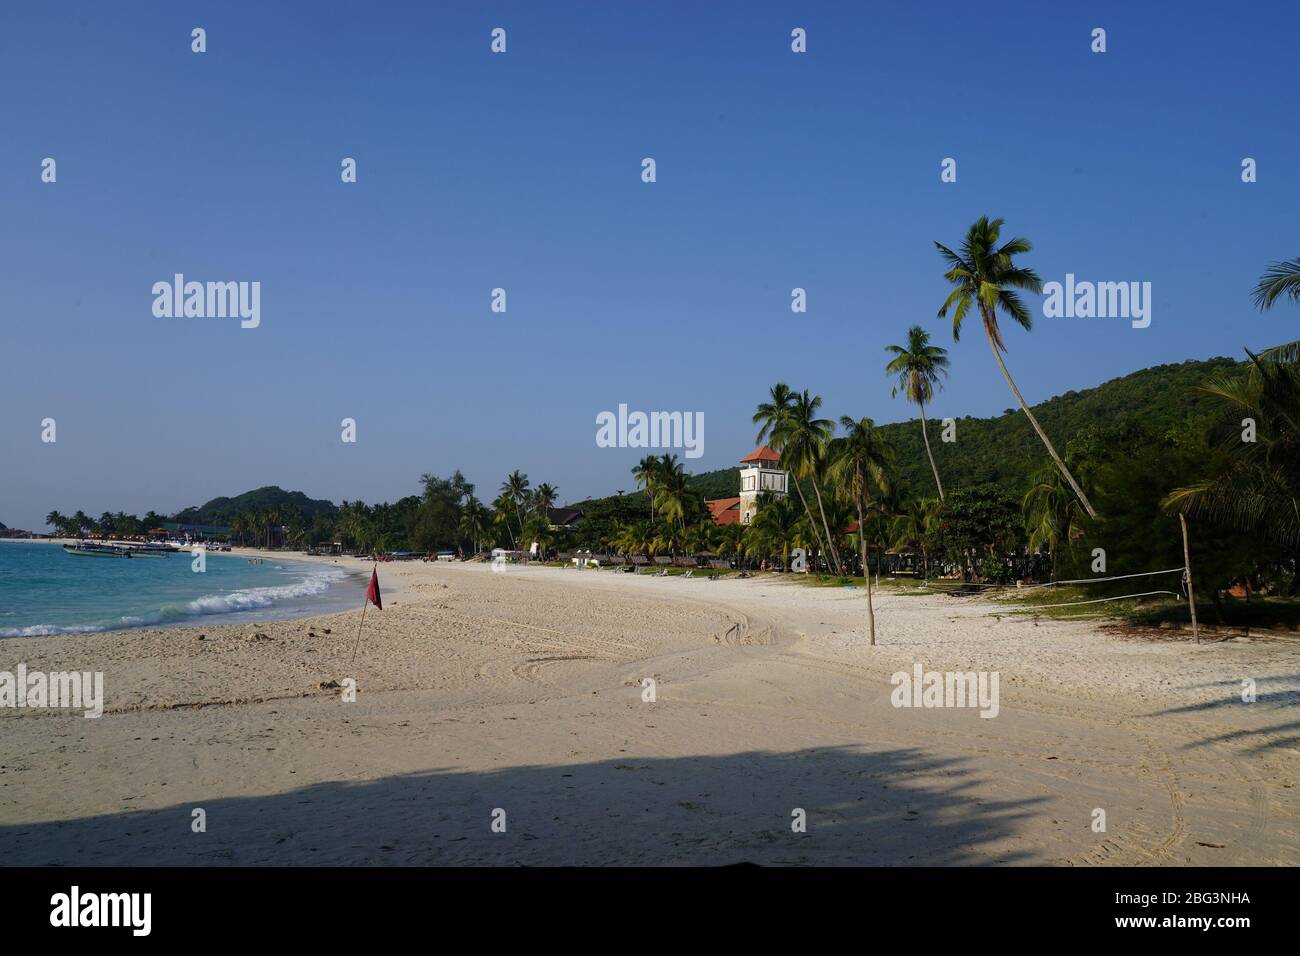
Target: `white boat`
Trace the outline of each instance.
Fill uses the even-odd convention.
[[[76,545],[62,545],[65,553],[81,556],[90,556],[124,558],[132,557],[131,552],[127,549],[119,547],[82,542]]]
[[[121,542],[111,542],[109,546],[126,550],[134,557],[164,557],[174,552],[174,549],[161,544],[149,543]]]

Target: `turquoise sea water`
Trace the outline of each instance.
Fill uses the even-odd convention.
[[[187,552],[159,558],[117,559],[68,555],[57,544],[5,541],[0,542],[0,638],[101,631],[122,628],[195,624],[210,618],[216,623],[246,620],[260,620],[324,613],[361,606],[367,577],[340,567],[274,559],[255,565],[239,555],[207,553],[205,573],[192,571],[192,558]]]

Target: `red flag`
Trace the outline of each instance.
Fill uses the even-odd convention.
[[[367,600],[372,603],[380,610],[382,610],[382,604],[379,583],[377,577],[377,569],[372,571],[372,577],[369,584],[366,596]]]

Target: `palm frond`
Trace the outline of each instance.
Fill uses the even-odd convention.
[[[1255,303],[1261,310],[1268,309],[1280,298],[1289,298],[1296,302],[1300,302],[1300,258],[1276,262],[1269,266],[1258,282],[1252,296]]]

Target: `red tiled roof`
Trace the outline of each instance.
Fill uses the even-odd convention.
[[[777,463],[780,459],[780,455],[765,446],[761,446],[748,456],[741,459],[741,463]]]
[[[739,504],[741,499],[737,497],[720,499],[706,500],[705,504],[714,523],[718,525],[725,525],[739,523],[740,519]]]

